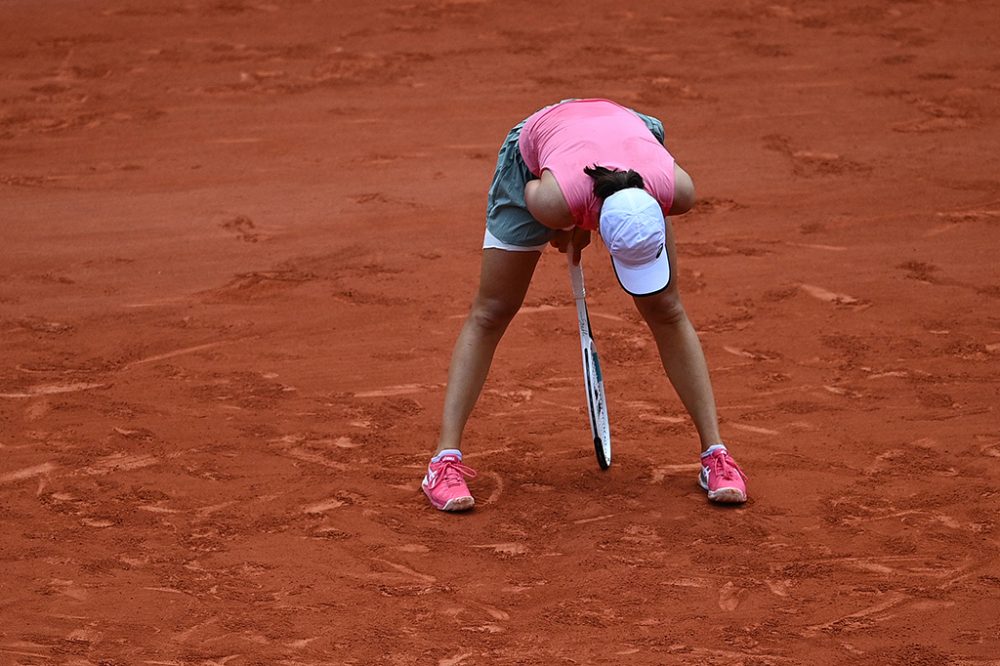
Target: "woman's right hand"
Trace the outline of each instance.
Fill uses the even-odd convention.
[[[591,231],[578,227],[567,230],[556,230],[549,242],[552,246],[556,248],[562,253],[566,253],[569,245],[572,244],[573,248],[573,264],[580,264],[582,250],[590,244],[591,240]]]

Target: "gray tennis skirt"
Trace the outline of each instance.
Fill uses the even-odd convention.
[[[532,249],[543,248],[555,231],[535,220],[528,211],[525,199],[525,184],[537,178],[528,169],[519,150],[519,137],[527,118],[512,128],[506,137],[498,153],[498,160],[488,195],[486,220],[487,238],[491,236],[501,242],[490,246],[499,247],[507,245],[517,248]],[[664,140],[664,128],[662,122],[657,118],[634,111],[661,144]]]

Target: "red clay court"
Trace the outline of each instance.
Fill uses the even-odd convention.
[[[0,15],[0,664],[77,666],[630,664],[995,666],[1000,664],[1000,422],[997,411],[1000,370],[1000,55],[994,2],[821,2],[547,3],[444,0],[411,3],[292,0],[5,0]],[[700,203],[676,222],[681,289],[708,356],[727,442],[750,477],[750,503],[738,509],[710,506],[696,484],[698,439],[664,376],[651,339],[597,243],[585,253],[591,315],[607,381],[616,463],[603,474],[594,459],[583,401],[575,317],[562,255],[544,255],[526,304],[505,337],[465,441],[478,506],[470,515],[446,515],[431,509],[418,487],[437,430],[450,351],[477,284],[486,192],[499,144],[509,127],[539,107],[567,97],[607,97],[664,119],[669,147],[697,184]]]

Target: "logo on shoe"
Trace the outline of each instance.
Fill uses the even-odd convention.
[[[435,484],[438,473],[434,470],[429,467],[424,480],[425,485],[429,486],[433,486]]]

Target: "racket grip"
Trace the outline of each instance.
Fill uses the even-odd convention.
[[[573,247],[571,243],[567,245],[567,257],[568,267],[574,299],[579,300],[584,299],[586,294],[585,289],[584,278],[582,270],[582,257],[580,264],[573,264]]]

